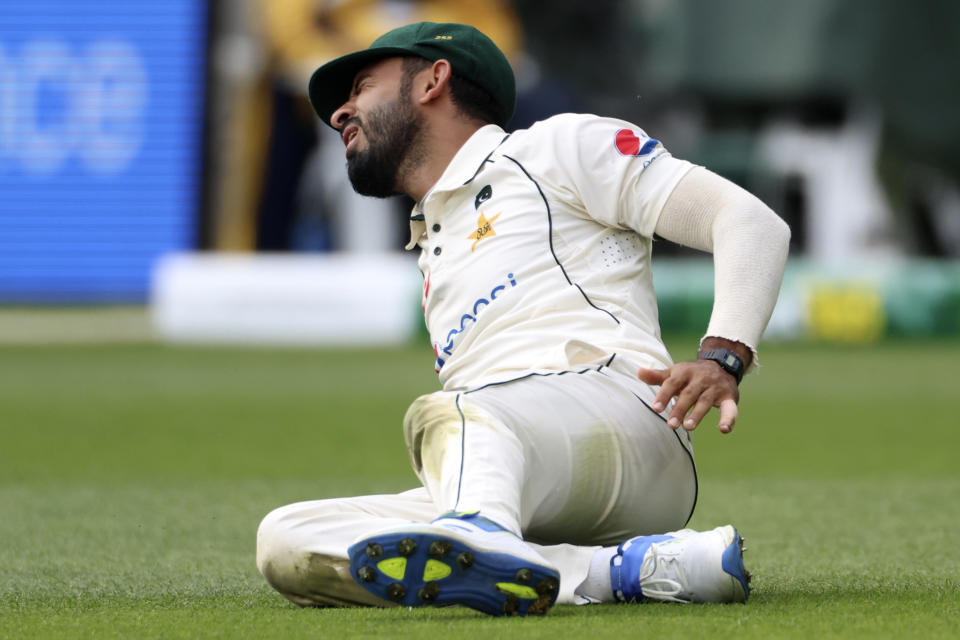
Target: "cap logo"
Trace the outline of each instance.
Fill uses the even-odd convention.
[[[452,40],[453,38],[452,36],[446,35],[439,35],[435,36],[435,39],[440,40]]]
[[[620,154],[628,156],[642,156],[648,154],[654,150],[659,143],[658,140],[650,138],[641,131],[638,136],[638,134],[628,129],[619,129],[615,135],[615,146]]]

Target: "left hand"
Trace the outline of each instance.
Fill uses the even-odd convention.
[[[661,386],[652,405],[653,411],[662,412],[672,398],[677,397],[676,403],[669,415],[667,422],[671,429],[678,429],[681,425],[688,431],[694,430],[713,406],[720,410],[719,430],[724,433],[731,432],[738,415],[739,390],[735,379],[716,362],[709,360],[699,360],[691,362],[681,362],[667,369],[639,369],[638,378],[650,386]]]

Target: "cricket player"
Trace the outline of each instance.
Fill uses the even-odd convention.
[[[422,303],[442,390],[416,399],[402,422],[409,458],[422,486],[404,493],[301,502],[276,509],[265,517],[258,531],[257,567],[273,587],[299,605],[464,605],[494,615],[545,614],[553,604],[621,602],[743,602],[751,592],[738,532],[730,525],[699,533],[683,528],[694,508],[697,490],[691,433],[712,407],[719,408],[719,429],[726,434],[735,427],[740,377],[756,364],[756,347],[777,299],[790,237],[788,227],[758,199],[712,172],[671,156],[660,142],[629,121],[564,113],[510,134],[504,130],[515,108],[515,79],[506,58],[488,37],[464,24],[417,23],[390,31],[365,49],[324,64],[312,77],[308,92],[317,114],[342,135],[349,178],[358,193],[381,198],[403,192],[414,199],[408,249],[419,248],[423,283]],[[661,339],[650,267],[654,234],[714,254],[715,305],[696,361],[673,363]]]

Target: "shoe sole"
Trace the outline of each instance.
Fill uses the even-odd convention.
[[[751,579],[751,574],[745,568],[743,560],[743,555],[744,549],[743,545],[744,541],[735,528],[731,527],[733,534],[733,540],[722,553],[721,564],[723,571],[733,577],[743,590],[743,597],[742,601],[746,601],[749,597],[751,589],[750,585]]]
[[[360,585],[378,597],[405,606],[441,606],[459,604],[496,616],[545,615],[556,600],[559,587],[559,575],[557,571],[515,555],[481,549],[456,536],[438,532],[434,529],[419,531],[414,529],[373,535],[350,546],[348,550],[351,574]]]

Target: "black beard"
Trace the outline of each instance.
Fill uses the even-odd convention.
[[[366,150],[354,152],[347,160],[348,177],[355,191],[361,195],[384,198],[399,194],[398,181],[410,169],[409,162],[417,153],[413,150],[422,127],[422,118],[409,104],[409,97],[401,95],[398,99],[372,110],[363,122],[357,122],[363,129],[368,146]]]

